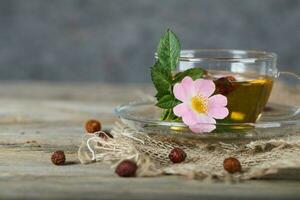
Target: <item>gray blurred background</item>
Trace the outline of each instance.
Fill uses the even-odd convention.
[[[112,0],[18,0],[0,0],[0,80],[38,80],[61,81],[94,81],[117,82],[150,82],[149,67],[154,61],[153,55],[160,36],[166,27],[173,29],[179,36],[185,49],[200,48],[220,48],[259,49],[276,52],[279,56],[279,69],[300,72],[300,0],[253,0],[249,1],[235,0]]]

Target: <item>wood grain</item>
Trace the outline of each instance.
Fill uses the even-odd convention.
[[[87,165],[80,165],[76,153],[84,132],[83,127],[84,121],[90,118],[96,118],[101,120],[106,128],[110,128],[116,118],[113,114],[114,107],[122,103],[145,98],[144,93],[149,94],[153,93],[152,87],[145,85],[131,85],[83,84],[15,83],[1,83],[0,88],[0,102],[2,106],[0,113],[0,199],[82,199],[86,198],[91,199],[189,199],[193,198],[204,199],[300,199],[300,182],[294,181],[282,181],[256,180],[239,183],[218,183],[206,181],[202,182],[179,177],[173,177],[169,176],[156,178],[132,178],[126,179],[117,177],[109,166],[98,163]],[[55,166],[51,164],[50,159],[51,152],[60,149],[66,151],[68,164],[64,166]],[[297,101],[299,96],[289,96],[290,101]],[[280,98],[284,98],[281,93]]]

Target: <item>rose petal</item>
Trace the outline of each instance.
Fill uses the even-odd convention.
[[[209,99],[208,104],[208,110],[209,108],[218,107],[223,107],[227,105],[227,99],[224,95],[218,94],[213,96],[212,95]]]
[[[185,104],[187,103],[182,103],[180,104],[179,104],[173,108],[173,111],[176,116],[181,117],[187,113],[189,112],[189,107]]]
[[[216,119],[223,119],[228,116],[229,112],[227,108],[225,107],[212,107],[214,108],[209,108],[208,111],[208,115]]]
[[[216,130],[216,126],[211,124],[196,124],[198,125],[190,126],[189,125],[190,130],[195,133],[208,133],[214,130],[215,128]]]
[[[189,127],[193,132],[198,133],[205,133],[210,132],[216,128],[215,123],[216,125],[216,120],[211,117],[206,115],[202,115],[204,116],[198,117],[198,123],[190,125]]]
[[[180,82],[182,83],[176,83],[173,89],[174,96],[178,99],[183,102],[185,102],[189,100],[193,93],[192,94],[193,88],[193,79],[188,76],[187,76]]]
[[[176,116],[181,117],[182,117],[182,121],[187,125],[193,124],[197,123],[197,116],[190,108],[186,103],[181,103],[173,108],[173,111]]]
[[[187,112],[182,116],[182,120],[185,124],[189,126],[190,125],[198,123],[199,119],[195,112],[193,111],[189,108],[188,108]]]
[[[210,96],[214,93],[215,89],[215,85],[213,81],[212,80],[198,79],[194,82],[194,92],[195,94],[193,95],[200,95],[205,97],[209,97]]]

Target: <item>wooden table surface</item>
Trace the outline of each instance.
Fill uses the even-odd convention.
[[[113,113],[113,108],[122,103],[144,98],[146,93],[153,94],[152,86],[143,85],[112,85],[97,83],[90,83],[86,84],[72,83],[63,84],[59,83],[33,82],[6,82],[0,84],[0,136],[0,199],[50,199],[132,199],[224,199],[300,199],[300,182],[284,180],[254,180],[233,184],[191,180],[181,177],[170,176],[155,178],[118,178],[109,166],[99,163],[84,165],[80,164],[77,157],[77,150],[84,132],[83,127],[84,121],[90,118],[99,118],[107,129],[111,127],[116,119]],[[274,94],[272,99],[276,101],[281,98],[286,98],[285,102],[295,104],[299,103],[298,88],[291,91],[286,90],[282,93]],[[68,163],[64,166],[54,166],[50,161],[51,152],[59,149],[65,151]]]

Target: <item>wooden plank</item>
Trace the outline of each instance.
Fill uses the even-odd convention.
[[[118,104],[145,98],[145,94],[154,95],[154,90],[152,85],[146,84],[121,84],[91,83],[66,83],[44,82],[0,82],[0,94],[1,98],[18,99],[51,100],[57,100],[72,101],[77,100],[83,102],[95,102],[102,103],[100,102],[112,103],[116,102]]]
[[[50,163],[50,152],[34,151],[21,148],[0,148],[0,158],[1,162],[0,169],[0,195],[1,199],[16,198],[39,199],[51,198],[60,199],[81,199],[85,198],[92,199],[174,199],[188,199],[192,198],[215,199],[298,199],[300,196],[300,182],[284,181],[248,181],[244,183],[227,184],[204,181],[204,182],[192,180],[180,177],[139,178],[120,178],[114,175],[113,170],[106,165],[95,163],[97,164],[84,165],[78,164],[76,154],[70,153],[66,154],[69,165],[63,166],[55,166]]]
[[[187,199],[195,198],[212,199],[300,199],[300,182],[292,181],[249,181],[234,184],[226,183],[202,182],[179,177],[139,178],[124,179],[117,177],[109,166],[99,163],[84,165],[79,164],[76,152],[84,133],[83,124],[88,118],[95,117],[100,119],[108,129],[116,118],[112,112],[113,108],[119,104],[135,100],[149,98],[142,93],[153,93],[152,87],[145,85],[138,86],[134,85],[124,86],[101,84],[87,84],[21,83],[2,83],[0,87],[0,95],[5,98],[0,99],[0,104],[3,105],[0,111],[0,199],[13,199],[17,198],[38,199],[54,198],[59,199],[81,199],[85,198],[96,199]],[[50,161],[51,152],[58,149],[65,150],[69,164],[65,166],[54,166]],[[299,96],[291,95],[289,99],[296,105]],[[276,99],[284,98],[280,95],[275,94]],[[295,94],[294,90],[291,94]]]

